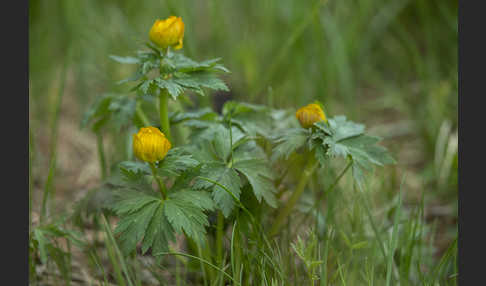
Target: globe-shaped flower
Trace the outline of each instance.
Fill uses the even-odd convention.
[[[183,48],[184,24],[181,17],[171,16],[164,20],[156,20],[151,29],[149,35],[150,40],[158,46],[164,49],[168,47],[172,47],[176,50]]]
[[[157,128],[151,126],[149,127],[142,127],[137,134],[133,134],[133,149],[135,156],[141,160],[151,163],[162,160],[164,158],[171,147],[171,143],[169,141],[161,131]]]
[[[327,122],[326,116],[321,108],[318,104],[313,103],[303,107],[297,110],[296,115],[297,119],[299,120],[300,124],[303,128],[311,128],[314,123],[320,121],[324,120],[323,121]]]

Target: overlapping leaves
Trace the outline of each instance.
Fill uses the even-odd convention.
[[[207,192],[190,190],[187,185],[183,188],[178,188],[176,192],[169,192],[168,197],[164,200],[160,193],[152,189],[150,182],[151,175],[149,167],[144,163],[127,161],[121,163],[120,167],[124,179],[115,195],[117,201],[110,207],[120,218],[115,231],[120,242],[120,248],[126,256],[136,248],[137,243],[141,242],[142,252],[147,252],[150,248],[156,253],[168,250],[168,243],[174,240],[176,233],[183,233],[201,243],[206,232],[205,228],[209,225],[205,211],[214,209],[214,204]],[[175,148],[170,150],[165,158],[158,164],[158,173],[165,176],[174,177],[180,176],[187,170],[196,167],[199,163],[182,148]]]
[[[329,159],[338,156],[351,159],[353,163],[353,175],[360,188],[364,178],[364,170],[372,170],[373,165],[381,166],[395,162],[385,147],[376,144],[381,141],[381,138],[365,134],[365,126],[351,121],[347,120],[345,116],[337,116],[329,119],[327,123],[323,121],[314,123],[314,127],[310,129],[298,128],[290,128],[274,138],[273,160],[280,158],[288,158],[288,156],[301,148],[308,148],[309,151],[315,150],[315,155],[321,165],[326,165]]]
[[[272,207],[276,207],[276,199],[274,194],[276,191],[272,182],[273,176],[268,165],[263,150],[252,140],[247,140],[247,136],[240,131],[237,127],[232,126],[231,130],[221,124],[215,125],[212,129],[207,128],[199,135],[203,138],[193,149],[193,153],[196,158],[204,164],[201,171],[200,179],[194,184],[193,188],[198,189],[210,189],[214,200],[216,204],[227,218],[230,215],[235,205],[234,198],[239,199],[245,180],[251,185],[254,194],[258,202],[264,201]]]
[[[45,264],[49,256],[53,257],[59,267],[63,266],[61,262],[67,256],[66,252],[57,246],[56,239],[60,238],[64,238],[68,240],[79,247],[83,247],[85,244],[81,237],[81,234],[73,230],[67,229],[62,226],[59,222],[54,222],[49,224],[48,224],[37,227],[33,229],[31,234],[33,238],[30,242],[31,243],[30,247],[37,249],[42,263]]]
[[[142,253],[144,253],[150,248],[152,248],[152,252],[156,253],[168,250],[168,243],[174,240],[176,233],[184,233],[196,241],[201,242],[203,237],[206,233],[205,227],[209,225],[206,215],[204,211],[213,209],[213,202],[207,193],[187,190],[169,194],[168,198],[165,200],[155,191],[151,194],[134,191],[129,191],[125,190],[118,193],[118,201],[113,205],[112,209],[120,218],[115,231],[120,242],[120,248],[126,256],[135,249],[138,242],[142,240]]]
[[[118,83],[133,82],[131,81],[139,82],[133,89],[143,95],[152,95],[156,94],[157,89],[166,90],[175,99],[181,94],[188,90],[200,95],[205,95],[204,89],[208,89],[228,91],[227,85],[217,76],[217,72],[229,72],[224,66],[219,63],[220,58],[197,62],[178,53],[170,53],[164,54],[154,47],[149,44],[150,51],[138,51],[135,57],[126,57],[110,56],[114,60],[126,64],[137,64],[138,68],[134,74],[128,78],[121,81]]]
[[[97,132],[108,123],[110,123],[119,131],[122,127],[127,126],[131,123],[134,117],[136,108],[136,99],[129,95],[109,93],[99,96],[96,100],[87,110],[84,115],[81,124],[82,129],[90,124],[93,131]]]
[[[339,156],[349,158],[353,161],[353,175],[355,179],[360,187],[364,178],[363,173],[364,170],[372,170],[373,165],[382,166],[386,164],[392,164],[396,162],[391,156],[385,147],[376,144],[382,139],[375,136],[371,136],[364,133],[365,128],[364,125],[355,123],[347,120],[345,116],[337,116],[328,120],[328,124],[322,121],[314,124],[317,128],[312,135],[312,146],[316,148],[316,156],[323,165],[328,158]]]
[[[246,103],[233,101],[227,101],[223,106],[221,116],[207,108],[200,109],[190,112],[172,114],[170,122],[175,124],[182,123],[194,130],[191,136],[191,140],[198,140],[207,136],[201,136],[202,132],[206,135],[219,133],[219,127],[230,122],[232,126],[232,130],[236,130],[233,135],[236,138],[237,136],[248,135],[248,139],[259,137],[269,140],[274,129],[276,122],[273,117],[274,111],[266,106]],[[238,141],[236,139],[232,142]]]

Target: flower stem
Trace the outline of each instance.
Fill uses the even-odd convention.
[[[304,190],[307,183],[311,177],[318,165],[318,164],[312,156],[308,162],[304,170],[297,186],[297,189],[294,191],[284,207],[280,212],[277,217],[269,233],[270,238],[271,237],[277,234],[290,213],[301,196]]]
[[[102,134],[99,132],[96,133],[97,141],[97,145],[99,160],[102,177],[103,181],[106,177],[107,173],[106,166],[106,162],[104,153],[103,140]]]
[[[313,212],[318,210],[318,207],[321,201],[324,197],[326,195],[333,191],[341,179],[344,175],[349,169],[352,165],[354,161],[349,161],[348,163],[338,176],[337,176],[335,180],[329,188],[320,194],[319,195],[314,202],[314,203],[309,211],[300,221],[297,225],[297,233],[300,228],[301,225],[303,225],[303,222],[306,221]],[[316,227],[317,225],[317,219],[316,221]]]
[[[155,178],[159,188],[159,190],[163,199],[165,200],[167,196],[167,192],[165,187],[160,177],[160,176],[157,175],[157,171],[154,163],[149,163],[150,166],[152,171],[153,177]]]
[[[170,124],[168,114],[168,101],[169,95],[166,89],[162,89],[160,92],[159,99],[159,104],[160,122],[162,131],[170,142],[172,143],[172,139],[170,131]]]

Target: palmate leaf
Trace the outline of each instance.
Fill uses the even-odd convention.
[[[127,57],[111,56],[109,57],[121,63],[140,65],[133,75],[123,80],[119,81],[119,84],[134,81],[141,81],[135,86],[133,90],[137,90],[141,95],[154,95],[157,89],[164,89],[175,99],[187,90],[192,91],[200,95],[205,95],[204,88],[227,91],[229,90],[224,81],[217,77],[216,72],[230,72],[226,68],[219,63],[220,59],[215,59],[198,62],[179,54],[170,53],[166,55],[162,55],[160,51],[150,45],[147,46],[153,51],[141,51],[137,53],[136,57]],[[150,73],[158,70],[161,74],[155,77]]]
[[[215,113],[210,110],[202,109],[191,113],[186,117],[179,114],[170,117],[175,123],[184,122],[184,125],[194,129],[190,136],[190,141],[200,141],[200,139],[210,139],[216,134],[229,130],[228,125],[231,120],[233,142],[235,146],[243,136],[248,135],[251,139],[260,136],[269,140],[271,135],[274,121],[271,115],[270,109],[264,106],[232,101],[228,101],[223,105],[222,116]],[[224,136],[229,136],[229,134]]]
[[[170,66],[172,69],[172,71],[186,72],[207,71],[215,71],[230,72],[224,66],[218,63],[222,59],[219,58],[197,62],[189,58],[188,58],[181,54],[172,54],[171,58],[163,58],[163,64]]]
[[[200,164],[199,162],[193,158],[189,151],[182,147],[177,147],[169,150],[164,159],[157,164],[157,171],[159,175],[170,177],[176,177],[182,174],[183,172]],[[121,173],[123,176],[124,183],[119,185],[126,185],[130,187],[137,188],[137,184],[139,186],[147,184],[145,176],[152,176],[152,173],[148,164],[143,162],[135,161],[124,161],[119,164]]]
[[[112,178],[110,181],[111,184],[118,187],[132,189],[148,193],[152,193],[151,182],[148,177],[151,173],[149,166],[145,163],[134,161],[124,161],[119,163],[120,175],[121,179]]]
[[[391,164],[395,163],[395,161],[388,152],[386,148],[375,144],[382,140],[380,137],[365,135],[361,135],[354,137],[350,138],[340,141],[339,143],[347,148],[347,153],[351,155],[354,161],[366,169],[370,162],[371,163],[377,165],[382,166],[386,164]]]
[[[157,87],[161,89],[166,89],[173,99],[177,99],[178,96],[184,92],[184,86],[181,85],[174,80],[174,79],[170,78],[168,79],[156,78],[151,81],[154,81]],[[144,91],[145,95],[147,92],[145,89]]]
[[[271,116],[271,109],[263,105],[250,104],[248,103],[233,101],[227,101],[223,106],[222,111],[223,117],[227,120],[231,119],[232,124],[238,126],[242,131],[250,136],[254,137],[258,135],[268,139],[272,133],[273,124],[273,120]]]
[[[334,157],[341,156],[347,158],[351,158],[353,162],[353,176],[359,187],[362,187],[362,183],[364,178],[364,170],[372,170],[373,165],[382,166],[386,164],[393,164],[395,161],[384,147],[377,145],[381,138],[364,134],[364,125],[355,123],[347,120],[344,116],[338,116],[329,120],[329,125],[322,121],[314,124],[318,129],[313,133],[311,137],[313,141],[311,145],[316,146],[316,154],[317,158],[321,164],[325,164],[327,157]]]
[[[346,117],[341,115],[342,116],[337,116],[329,119],[327,124],[323,121],[315,123],[315,126],[329,135],[332,135],[333,140],[338,141],[355,136],[359,135],[364,133],[365,126],[362,124],[355,123],[346,119]]]
[[[235,197],[239,199],[242,185],[240,178],[237,172],[232,168],[227,167],[224,162],[212,161],[214,162],[205,162],[201,171],[200,176],[216,182],[226,187]],[[210,189],[214,200],[216,204],[221,210],[226,218],[229,216],[234,208],[235,204],[233,197],[224,189],[217,185],[205,180],[198,179],[193,186],[194,189]]]
[[[157,167],[158,169],[158,173],[163,176],[179,176],[183,172],[198,165],[200,163],[192,157],[193,156],[184,148],[179,147],[170,149],[165,158],[159,163]]]
[[[266,160],[259,158],[254,159],[249,159],[239,160],[234,162],[233,167],[240,172],[245,175],[253,189],[253,191],[258,201],[261,202],[262,198],[264,199],[266,203],[273,207],[277,207],[277,202],[276,198],[274,194],[276,191],[272,181],[273,179],[273,175],[270,171],[269,167],[266,163]]]
[[[217,77],[214,73],[210,73],[206,71],[197,71],[199,72],[183,73],[175,73],[173,78],[173,82],[185,88],[192,90],[201,95],[205,95],[205,94],[202,88],[207,88],[215,90],[229,91],[229,89],[223,80]]]
[[[89,106],[89,107],[84,114],[81,123],[81,128],[85,128],[88,124],[98,118],[99,119],[104,116],[107,116],[109,112],[108,108],[110,104],[113,97],[114,96],[110,94],[106,94],[96,98],[95,102]]]
[[[142,175],[146,175],[150,174],[151,171],[149,167],[146,163],[134,161],[124,161],[120,163],[119,164],[120,169],[127,180],[133,179],[138,179],[138,177]]]
[[[208,210],[212,210],[214,207],[213,203],[207,193],[194,191],[183,191],[175,193],[169,195],[169,199],[165,201],[164,213],[171,224],[175,231],[180,233],[183,231],[190,237],[199,242],[201,242],[206,232],[205,227],[209,225],[206,214],[202,211]]]
[[[144,236],[147,228],[153,217],[155,211],[159,208],[163,207],[161,201],[154,197],[146,195],[141,198],[132,198],[134,204],[130,204],[126,200],[123,204],[124,208],[113,209],[120,218],[120,219],[114,232],[118,237],[120,244],[120,248],[123,253],[127,255],[135,248],[137,244]],[[127,212],[122,213],[122,209]]]
[[[152,253],[156,253],[168,251],[168,245],[170,241],[175,241],[174,230],[172,226],[169,222],[167,218],[164,214],[164,209],[162,204],[159,204],[153,215],[149,224],[146,229],[145,233],[143,237],[142,246],[142,253],[146,253],[148,249],[152,248]]]
[[[219,115],[211,110],[213,109],[206,107],[204,108],[193,111],[189,111],[179,112],[181,111],[174,112],[169,115],[169,119],[171,124],[172,125],[184,122],[188,120],[194,119],[199,120],[211,120]]]
[[[111,121],[117,130],[119,130],[123,127],[131,123],[135,115],[136,105],[136,99],[132,97],[126,96],[116,96],[111,102],[108,108],[112,115],[112,119]]]
[[[123,127],[130,124],[135,116],[136,102],[136,98],[122,94],[104,94],[98,98],[88,109],[84,115],[81,124],[81,129],[91,124],[94,132],[98,132],[100,128],[104,126],[108,123],[111,123],[114,128],[118,131]]]
[[[200,177],[192,187],[196,189],[210,189],[214,200],[223,213],[225,217],[229,217],[235,205],[234,198],[239,200],[242,187],[244,182],[241,180],[240,175],[247,179],[252,188],[254,195],[260,203],[263,198],[268,205],[276,207],[276,200],[274,195],[275,189],[272,182],[273,176],[269,171],[269,167],[263,150],[252,140],[248,140],[242,132],[242,137],[237,137],[237,142],[231,145],[230,138],[229,129],[219,124],[219,128],[213,128],[218,131],[212,134],[212,140],[206,138],[198,143],[193,153],[203,164],[201,171]],[[244,143],[236,145],[240,142]],[[233,139],[235,139],[234,132]]]
[[[285,131],[280,135],[274,139],[275,146],[273,150],[272,161],[276,160],[283,157],[286,159],[294,152],[301,147],[305,145],[306,142],[310,135],[310,133],[308,130],[301,128],[293,128]]]
[[[191,120],[185,123],[194,129],[189,138],[190,141],[195,145],[199,145],[199,148],[191,148],[191,153],[200,161],[204,161],[221,160],[222,162],[226,162],[231,152],[231,146],[235,146],[245,139],[245,135],[237,126],[232,126],[230,134],[230,129],[224,126],[222,122]],[[230,139],[232,139],[232,145]]]
[[[205,211],[215,208],[208,194],[204,192],[189,191],[187,190],[169,194],[168,198],[164,200],[156,193],[150,194],[142,193],[137,191],[123,190],[117,193],[117,201],[110,207],[120,218],[115,230],[115,234],[117,235],[120,242],[120,248],[124,255],[129,255],[136,247],[139,242],[142,241],[142,252],[144,253],[150,248],[156,253],[168,250],[168,242],[174,241],[175,233],[184,233],[195,240],[199,242],[206,232],[205,227],[209,225]]]
[[[185,91],[186,89],[195,92],[200,95],[205,95],[203,88],[207,88],[217,90],[229,91],[229,89],[225,83],[213,73],[210,73],[206,71],[199,71],[197,72],[193,72],[189,74],[185,73],[175,73],[168,77],[162,76],[150,79],[145,79],[135,88],[143,95],[151,95],[155,94],[156,88],[164,89],[175,99]]]

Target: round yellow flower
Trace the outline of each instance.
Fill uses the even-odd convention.
[[[164,20],[156,20],[151,29],[149,33],[149,37],[151,41],[157,45],[162,48],[172,47],[176,50],[183,48],[184,24],[181,17],[171,16]]]
[[[322,120],[326,122],[327,122],[327,119],[323,111],[319,105],[314,103],[303,107],[297,110],[296,115],[296,116],[300,123],[303,128],[311,128],[314,123]]]
[[[151,163],[162,160],[164,158],[171,147],[171,143],[169,141],[161,131],[157,128],[150,126],[148,127],[142,127],[137,134],[133,134],[133,149],[135,156],[141,160]]]

